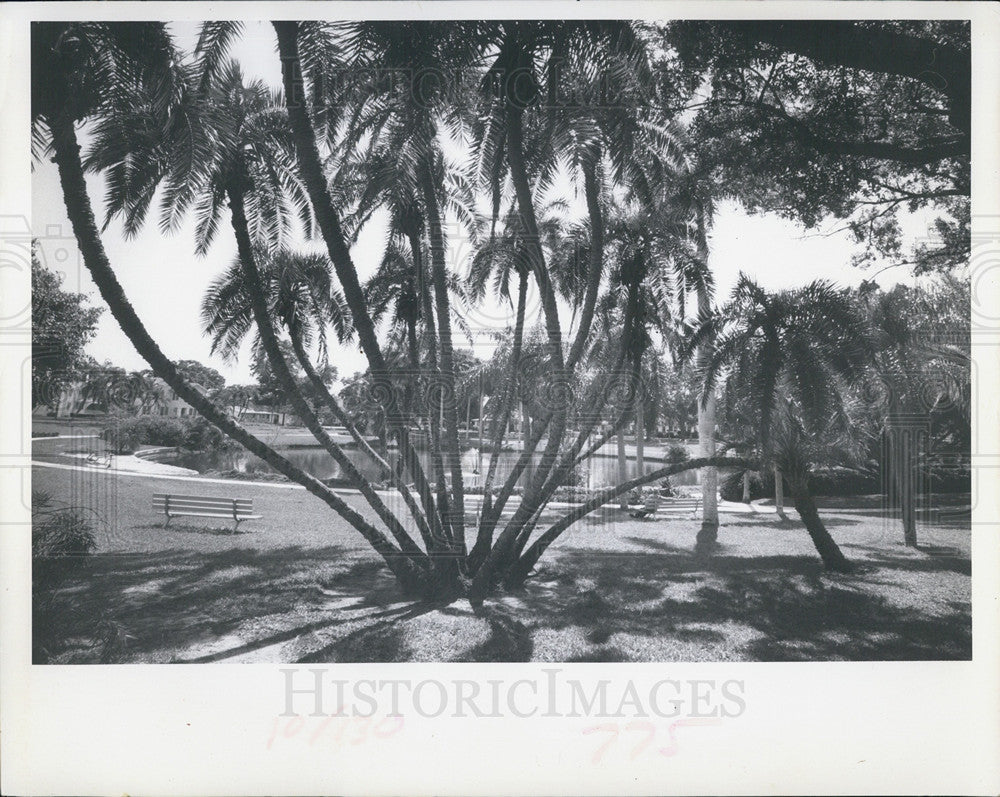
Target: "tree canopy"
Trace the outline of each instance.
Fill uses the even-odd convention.
[[[50,405],[57,401],[62,386],[74,378],[90,359],[85,353],[85,349],[94,336],[103,308],[88,306],[87,298],[82,294],[62,290],[63,276],[45,268],[40,262],[37,247],[33,246],[31,257],[32,335],[32,406]]]

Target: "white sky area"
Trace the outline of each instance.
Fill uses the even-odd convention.
[[[205,289],[231,262],[237,248],[225,217],[214,245],[202,259],[194,254],[193,218],[173,234],[162,235],[152,211],[141,234],[126,241],[119,222],[113,220],[102,235],[113,268],[144,324],[170,358],[194,359],[218,369],[229,383],[252,383],[247,345],[238,362],[228,363],[210,353],[210,345],[200,328],[200,304]],[[805,230],[801,225],[772,215],[752,216],[730,201],[718,208],[710,238],[710,266],[716,279],[717,299],[727,296],[741,270],[751,275],[768,290],[800,286],[820,277],[844,285],[856,285],[869,274],[849,265],[855,246],[848,231],[834,233],[843,223],[831,219],[819,230]],[[54,163],[36,163],[32,178],[33,231],[40,240],[43,264],[65,275],[64,289],[87,293],[94,305],[105,306],[81,261],[66,214]],[[248,78],[258,77],[277,88],[280,84],[280,68],[273,31],[268,23],[249,23],[242,38],[232,47],[232,56],[240,62]],[[130,371],[147,367],[106,309],[88,352],[99,361],[107,360]],[[386,231],[384,217],[374,217],[351,251],[362,281],[372,273],[382,254]],[[488,304],[467,317],[472,328],[503,329],[514,322],[512,309]],[[343,379],[368,366],[357,346],[339,347],[331,340],[330,357]],[[103,178],[91,174],[86,181],[99,226],[104,221]],[[173,25],[178,44],[187,51],[192,50],[198,33],[195,24]],[[906,246],[927,233],[926,224],[913,217],[903,220]],[[906,268],[894,268],[876,278],[884,288],[900,280],[913,281]],[[487,358],[495,345],[485,334],[473,343],[476,355]],[[570,179],[560,187],[574,205],[578,200]],[[450,258],[461,270],[462,248],[453,242]],[[538,320],[538,304],[529,300],[529,324]],[[469,348],[469,342],[456,330],[455,347]],[[570,319],[566,310],[563,329]]]

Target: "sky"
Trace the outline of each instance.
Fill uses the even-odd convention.
[[[101,235],[109,258],[124,289],[150,333],[170,358],[197,360],[218,370],[230,384],[254,382],[249,365],[248,344],[236,362],[227,362],[210,353],[210,343],[200,329],[200,302],[207,286],[233,261],[236,243],[224,224],[206,257],[194,255],[193,219],[171,234],[162,234],[152,213],[143,230],[133,239],[126,239],[118,222],[112,219]],[[807,230],[795,222],[772,215],[749,215],[733,201],[719,207],[711,231],[709,264],[715,277],[718,297],[726,297],[741,271],[753,276],[764,288],[777,289],[800,286],[820,277],[844,285],[856,285],[869,274],[849,265],[855,246],[848,231],[835,232],[843,224],[831,219],[819,230]],[[88,295],[96,307],[104,304],[83,266],[66,215],[55,165],[47,161],[35,164],[32,179],[32,229],[40,242],[43,265],[65,275],[64,288]],[[251,22],[231,52],[249,77],[258,77],[276,88],[280,83],[280,69],[271,25]],[[109,361],[130,371],[146,367],[109,312],[104,312],[87,352],[100,361]],[[373,272],[382,254],[386,228],[384,218],[375,217],[351,251],[362,280]],[[470,326],[487,330],[502,329],[513,322],[513,310],[490,302],[469,315]],[[356,346],[331,346],[331,361],[343,378],[365,369],[366,361]],[[103,179],[91,174],[86,181],[99,226],[104,222]],[[179,46],[190,51],[196,39],[196,27],[180,23],[172,28]],[[900,280],[913,281],[904,268],[886,271],[876,279],[884,288]],[[917,217],[904,220],[904,232],[911,241],[927,230]],[[485,335],[475,338],[472,348],[479,357],[490,356],[494,343]],[[572,183],[564,179],[561,190],[574,202]],[[461,269],[462,252],[454,250],[450,254]],[[469,341],[457,336],[455,346],[469,349]],[[529,300],[529,311],[538,306]]]

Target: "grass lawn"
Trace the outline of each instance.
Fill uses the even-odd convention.
[[[33,469],[33,488],[49,492],[58,503],[87,508],[98,521],[98,551],[67,572],[57,587],[36,593],[35,660],[59,663],[214,661],[716,661],[968,659],[971,655],[969,518],[920,525],[921,549],[905,549],[899,524],[882,521],[877,500],[836,499],[820,509],[829,530],[858,569],[850,575],[825,575],[802,524],[766,516],[722,515],[719,554],[706,564],[691,557],[698,522],[691,518],[634,521],[616,510],[592,514],[570,529],[547,553],[525,591],[497,598],[477,617],[465,601],[441,608],[405,602],[362,537],[305,490],[240,484],[203,484],[116,475],[112,472]],[[238,535],[220,522],[196,518],[164,529],[151,508],[151,493],[165,492],[250,497],[263,520],[246,523]],[[347,501],[370,516],[357,496]]]

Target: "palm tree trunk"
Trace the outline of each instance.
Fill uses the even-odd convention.
[[[367,306],[366,300],[337,215],[332,203],[306,105],[306,94],[298,48],[298,22],[274,21],[282,67],[282,79],[285,103],[292,133],[300,175],[307,190],[315,217],[344,293],[360,343],[375,379],[391,385],[389,374]],[[408,424],[399,408],[393,390],[387,390],[385,410],[386,424],[394,431],[399,447],[399,451],[422,496],[429,493],[425,474],[410,440]],[[429,515],[433,507],[425,507]]]
[[[783,479],[781,472],[776,465],[774,468],[774,481],[775,501],[776,513],[781,520],[785,520],[786,516],[784,508]]]
[[[489,495],[493,486],[497,467],[500,457],[503,439],[507,432],[511,415],[517,399],[517,372],[520,361],[524,329],[528,272],[522,269],[519,276],[518,299],[511,353],[511,359],[509,375],[504,388],[501,410],[492,430],[490,466],[484,484],[484,495]]]
[[[827,570],[841,572],[850,572],[853,568],[823,524],[808,487],[808,476],[804,474],[793,474],[789,479],[793,494],[794,505],[802,520]]]
[[[521,435],[522,443],[522,450],[526,450],[531,433],[530,414],[528,410],[528,405],[522,401],[521,404],[521,415],[522,431]],[[533,460],[529,458],[525,466],[523,476],[523,486],[522,501],[533,479]]]
[[[599,189],[594,162],[586,161],[583,166],[584,188],[591,230],[590,251],[590,264],[586,291],[578,329],[567,359],[567,369],[572,370],[583,354],[592,323],[603,269],[604,223],[599,200]]]
[[[748,504],[750,503],[750,471],[744,471],[742,477],[742,502]]]
[[[559,325],[559,314],[554,291],[546,269],[524,155],[523,112],[508,99],[506,107],[507,131],[507,159],[518,207],[527,237],[528,251],[541,298],[548,344],[550,370],[554,397],[570,387],[562,355],[562,336]],[[499,536],[489,555],[474,577],[470,591],[470,600],[479,601],[491,588],[497,575],[507,569],[519,533],[530,520],[543,500],[548,477],[556,465],[565,430],[570,401],[560,400],[547,412],[542,424],[548,432],[545,449],[519,505]],[[527,446],[520,461],[524,462],[529,450]],[[495,507],[492,516],[498,514]]]
[[[717,545],[719,520],[718,515],[718,472],[715,468],[709,467],[702,470],[700,474],[702,493],[702,523],[696,538],[696,551],[700,554],[710,554]],[[715,429],[716,425],[716,397],[713,391],[704,402],[698,402],[698,436],[700,457],[714,457],[716,453]],[[698,256],[707,269],[708,251],[703,216],[698,214]],[[699,315],[704,319],[711,311],[710,295],[703,281],[698,287],[697,300]],[[696,360],[699,368],[704,368],[710,359],[713,343],[707,340],[699,349]]]
[[[915,481],[918,467],[914,442],[915,434],[914,430],[903,425],[890,424],[886,431],[889,440],[890,466],[891,477],[895,485],[900,506],[900,512],[904,533],[904,544],[908,547],[917,547],[916,513],[915,509],[916,497]]]
[[[477,538],[469,557],[469,567],[471,573],[476,571],[490,550],[497,519],[494,513],[492,493],[498,466],[503,447],[502,442],[506,434],[518,393],[518,371],[521,355],[524,329],[528,273],[526,269],[520,269],[519,276],[518,299],[516,314],[509,375],[502,396],[502,404],[499,416],[494,424],[492,435],[490,460],[487,473],[483,483],[483,500],[477,533]]]
[[[393,485],[399,492],[417,525],[428,551],[436,549],[435,538],[426,519],[399,473],[374,450],[368,442],[358,431],[336,399],[329,391],[314,367],[298,336],[292,336],[292,346],[298,360],[304,371],[319,394],[338,421],[344,426],[362,451],[378,464]]]
[[[73,121],[58,113],[48,120],[67,213],[86,266],[105,302],[125,335],[150,366],[178,395],[211,423],[294,482],[301,484],[311,493],[322,500],[364,536],[386,563],[405,590],[423,593],[427,585],[420,570],[408,556],[395,546],[378,530],[317,479],[306,473],[243,428],[188,383],[151,337],[128,300],[109,262],[98,232],[87,193]]]
[[[261,278],[254,258],[251,239],[245,212],[243,195],[238,187],[230,186],[227,190],[231,208],[232,224],[236,238],[239,257],[247,280],[247,286],[260,339],[274,374],[293,409],[319,443],[336,461],[349,480],[359,491],[396,539],[402,550],[425,566],[430,566],[424,554],[409,536],[399,520],[385,504],[369,482],[326,432],[298,388],[282,353],[273,326]]]
[[[750,460],[720,456],[709,459],[699,457],[682,463],[675,463],[639,476],[607,489],[561,518],[534,541],[525,552],[513,570],[507,581],[513,585],[526,578],[545,551],[557,538],[577,521],[621,495],[634,489],[685,471],[705,467],[753,467],[756,463]]]
[[[624,434],[624,430],[620,430],[616,436],[617,442],[618,482],[623,483],[627,481],[627,464],[626,447]],[[620,507],[624,512],[629,509],[628,497],[627,493],[622,493],[620,499]]]
[[[436,391],[427,391],[424,395],[426,402],[424,409],[426,414],[431,463],[435,480],[438,486],[437,507],[435,512],[433,498],[429,505],[422,496],[426,511],[439,535],[444,539],[448,538],[449,515],[448,510],[449,503],[445,486],[445,473],[440,440],[440,420],[438,395]],[[422,256],[419,226],[411,220],[407,222],[404,228],[409,245],[416,278],[416,289],[425,321],[428,349],[428,374],[437,375],[439,371],[436,324]]]
[[[507,130],[507,154],[518,207],[527,235],[528,252],[539,289],[548,341],[553,396],[569,389],[569,375],[565,369],[562,354],[562,339],[555,293],[546,268],[528,176],[524,152],[523,129],[523,111],[508,101],[506,108]],[[550,408],[551,418],[548,424],[546,445],[533,477],[540,489],[556,463],[565,430],[569,401],[559,400]],[[527,490],[521,504],[508,525],[513,536],[537,509],[531,490]]]
[[[411,376],[407,381],[405,388],[405,400],[404,413],[408,418],[413,416],[413,403],[416,393],[416,386],[419,382],[420,368],[419,347],[416,329],[416,319],[412,311],[406,319],[406,326],[407,344]]]
[[[437,320],[441,375],[443,380],[444,447],[452,477],[451,508],[451,527],[460,555],[464,561],[467,554],[464,532],[464,491],[461,461],[461,450],[458,434],[458,414],[449,300],[443,235],[432,166],[429,153],[422,158],[420,173],[420,183],[427,213],[430,244],[432,274]]]
[[[551,366],[559,375],[563,371],[562,341],[555,293],[545,265],[527,171],[523,146],[523,112],[508,104],[507,113],[507,154],[518,207],[525,229],[530,260],[539,289],[548,341]]]
[[[636,428],[636,452],[637,474],[640,475],[644,472],[644,446],[645,438],[644,415],[645,410],[642,390],[637,397],[635,426]]]

